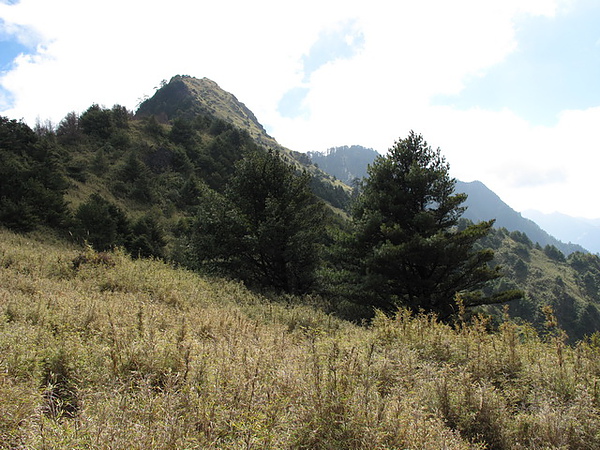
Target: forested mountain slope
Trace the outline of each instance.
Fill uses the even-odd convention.
[[[566,332],[571,343],[599,331],[600,321],[600,258],[589,253],[575,252],[566,257],[557,247],[550,245],[543,247],[532,242],[525,233],[498,228],[480,242],[482,246],[495,249],[495,263],[502,266],[505,277],[490,285],[490,289],[502,289],[517,288],[523,290],[525,294],[524,298],[510,303],[508,312],[514,317],[535,324],[540,330],[544,329],[547,319],[544,313],[544,306],[551,306],[557,317],[561,328]],[[495,307],[487,310],[495,310],[498,317],[502,307]]]
[[[154,95],[141,104],[135,115],[136,118],[155,117],[160,123],[167,123],[175,119],[191,121],[200,116],[216,118],[231,125],[236,129],[245,131],[256,144],[267,149],[278,150],[286,157],[287,161],[295,165],[302,170],[307,170],[313,177],[313,188],[317,194],[321,196],[338,208],[344,208],[347,204],[350,188],[342,182],[336,180],[325,171],[320,170],[312,164],[305,154],[285,148],[269,135],[252,112],[232,94],[223,90],[213,81],[206,78],[200,79],[188,76],[175,76],[168,83],[164,83]]]
[[[175,77],[143,104],[136,116],[119,105],[109,108],[94,104],[81,114],[69,113],[56,129],[40,126],[33,130],[23,123],[5,117],[0,124],[0,223],[19,230],[30,230],[42,225],[65,230],[73,237],[106,248],[115,245],[125,245],[131,252],[145,256],[173,256],[177,251],[177,236],[186,231],[183,219],[193,215],[198,205],[198,195],[205,186],[220,193],[224,190],[237,162],[252,152],[267,152],[266,144],[278,152],[300,172],[306,170],[311,177],[311,187],[317,195],[339,212],[348,206],[350,188],[312,165],[306,156],[283,148],[267,135],[250,111],[211,81],[180,77]]]
[[[119,105],[109,108],[93,105],[81,114],[70,113],[55,129],[39,126],[33,130],[21,122],[2,117],[0,125],[0,224],[18,231],[43,230],[77,244],[88,243],[99,251],[121,246],[134,256],[163,258],[180,264],[189,262],[190,243],[188,238],[198,223],[199,198],[208,192],[224,193],[238,162],[253,152],[268,152],[260,143],[270,143],[299,169],[304,168],[313,176],[312,190],[337,210],[348,207],[349,188],[331,175],[325,175],[304,156],[276,146],[252,114],[231,95],[221,91],[214,82],[186,77],[175,77],[146,102],[136,116]],[[540,307],[546,303],[555,307],[561,325],[573,340],[600,329],[598,314],[600,275],[598,257],[577,252],[565,257],[554,244],[535,245],[523,232],[499,229],[485,244],[497,250],[496,262],[505,266],[506,277],[494,288],[513,287],[524,289],[527,298],[510,306],[513,313],[542,327],[544,322]],[[326,248],[333,240],[326,232],[329,225],[318,228],[322,235],[319,245]],[[488,210],[480,219],[494,219]],[[466,217],[478,210],[469,205]],[[343,147],[329,154],[343,155]],[[367,149],[368,157],[373,157],[373,151]]]

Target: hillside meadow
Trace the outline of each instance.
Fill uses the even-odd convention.
[[[413,316],[402,310],[393,317],[378,315],[371,324],[354,325],[326,312],[318,298],[266,297],[248,291],[239,283],[218,279],[208,279],[157,260],[133,260],[122,252],[100,253],[0,230],[0,449],[401,449],[600,449],[600,340],[596,337],[569,346],[547,310],[547,330],[541,336],[530,327],[506,321],[493,331],[487,320],[480,316],[455,326],[443,325],[429,315]]]

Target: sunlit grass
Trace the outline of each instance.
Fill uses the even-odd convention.
[[[597,341],[568,347],[558,331],[550,329],[547,336],[540,337],[529,327],[506,322],[493,334],[483,318],[453,328],[428,316],[414,317],[402,310],[393,318],[378,315],[371,326],[356,326],[308,305],[317,299],[267,299],[250,292],[238,283],[219,279],[210,280],[154,260],[132,260],[119,251],[105,255],[40,242],[0,230],[0,447],[37,449],[76,448],[185,449],[189,448],[274,449],[494,448],[503,449],[555,448],[600,449],[600,346]]]

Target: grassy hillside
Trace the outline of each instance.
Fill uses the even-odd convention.
[[[600,447],[600,344],[596,338],[573,347],[565,346],[561,332],[550,323],[541,338],[531,328],[506,321],[492,334],[483,318],[453,329],[426,316],[412,317],[401,311],[395,318],[377,317],[371,326],[357,326],[337,319],[310,305],[318,299],[285,297],[268,299],[252,294],[237,283],[202,277],[155,260],[132,260],[121,253],[98,254],[0,231],[0,448],[56,449],[91,448],[172,449],[195,448],[273,448],[349,449],[364,448],[464,449],[477,448],[514,449],[568,448],[591,449]]]

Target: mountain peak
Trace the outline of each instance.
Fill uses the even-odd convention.
[[[215,82],[207,78],[197,78],[185,75],[176,75],[167,83],[160,87],[152,97],[143,102],[136,113],[136,117],[155,116],[159,121],[166,122],[178,117],[192,118],[199,114],[209,114],[247,131],[256,142],[268,148],[282,148],[266,131],[249,108],[232,94],[224,90]]]
[[[207,78],[197,78],[185,75],[175,75],[169,82],[162,85],[153,96],[142,103],[136,113],[136,118],[154,116],[158,121],[166,123],[176,118],[194,119],[197,115],[207,115],[226,122],[241,130],[245,131],[259,146],[269,149],[280,151],[282,156],[286,161],[299,169],[306,170],[315,177],[314,183],[325,199],[338,208],[342,208],[349,197],[351,188],[326,174],[311,163],[309,158],[305,155],[286,148],[279,144],[273,137],[269,136],[250,109],[241,102],[232,94],[224,90],[215,82]]]

